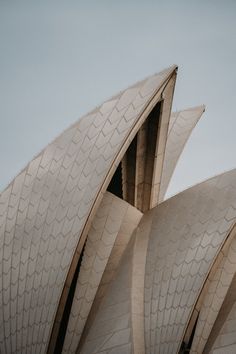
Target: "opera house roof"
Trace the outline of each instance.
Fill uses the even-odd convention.
[[[165,195],[179,157],[193,129],[205,110],[204,105],[171,113],[172,103],[178,67],[173,66],[144,80],[121,92],[87,114],[66,130],[29,163],[0,195],[0,353],[64,353],[103,354],[216,353],[236,353],[236,169],[214,177],[165,200]]]

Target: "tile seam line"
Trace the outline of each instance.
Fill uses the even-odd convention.
[[[64,133],[70,129],[74,128],[78,123],[81,120],[92,114],[96,113],[97,110],[105,103],[112,100],[118,99],[122,93],[124,93],[126,90],[134,88],[143,82],[144,82],[152,77],[162,73],[162,71],[166,70],[169,68],[162,70],[161,72],[157,72],[151,75],[149,75],[142,79],[138,81],[134,84],[130,86],[120,90],[115,94],[109,97],[100,103],[99,103],[93,108],[87,112],[84,113],[67,127],[64,129],[57,135],[44,147],[30,159],[30,162],[26,163],[26,166],[19,170],[16,175],[14,175],[10,182],[4,187],[3,186],[3,190],[0,190],[0,196],[12,185],[13,185],[15,178],[22,173],[27,169],[29,164],[34,160],[39,157],[39,155],[43,154],[48,147],[56,142]],[[177,68],[177,65],[172,65],[169,69],[173,68]]]
[[[106,217],[105,223],[103,224],[106,224],[109,219],[110,215],[110,213],[108,213]],[[111,209],[114,204],[114,196],[113,198],[109,209],[111,210]],[[101,242],[104,234],[104,231],[103,230],[101,236],[100,240]],[[87,292],[87,286],[88,288],[89,284],[91,285],[91,282],[90,284],[88,280],[87,282],[86,289]],[[75,328],[73,331],[73,336],[77,334],[76,332],[75,334]],[[91,307],[94,301],[95,297],[94,298],[92,302],[90,300],[91,305]],[[79,320],[79,315],[76,322],[76,326]],[[95,258],[94,259],[93,262],[93,267],[95,262]],[[95,257],[98,255],[98,254],[96,251]],[[108,261],[109,258],[108,258],[105,260],[103,261]],[[105,269],[105,267],[102,273],[102,274],[104,273]],[[74,301],[73,301],[71,309],[72,309]],[[83,332],[83,330],[81,333],[81,337]],[[81,302],[83,301],[85,297],[84,297]],[[88,319],[85,319],[85,323],[87,320]],[[70,346],[71,348],[72,343],[72,341]],[[121,224],[123,220],[123,216],[122,219]],[[101,273],[96,273],[100,275]],[[92,269],[89,271],[92,272]],[[119,231],[120,230],[118,230],[117,235]],[[97,290],[98,290],[97,288],[96,292],[97,294]],[[69,326],[69,322],[68,320],[68,324]],[[64,346],[63,344],[63,348],[64,350]],[[114,244],[112,247],[113,248]],[[78,279],[79,281],[79,276]],[[87,299],[86,300],[88,303]],[[101,279],[100,280],[101,282]],[[81,309],[81,306],[80,307]],[[65,337],[66,339],[66,336]]]
[[[198,123],[202,117],[202,116],[205,111],[205,106],[203,105],[198,107],[202,107],[201,112],[201,113],[190,129],[188,129],[189,135],[187,139],[184,144],[181,145],[181,152],[177,159],[175,161],[173,171],[171,175],[167,184],[167,187],[161,198],[158,202],[162,202],[166,200],[165,198],[167,191],[172,179],[174,172],[182,154],[184,150],[193,131]],[[165,165],[165,159],[167,150],[166,149],[167,145],[167,141],[166,143],[163,162],[162,168],[161,181],[160,186],[160,190],[161,192],[161,187],[165,187],[164,181],[162,181],[162,178]],[[178,115],[178,116],[173,124],[171,129],[169,133],[168,131],[167,140],[170,135],[170,134],[174,127],[177,123],[176,121],[179,116],[181,112],[181,110]]]
[[[158,194],[157,200],[155,205],[152,205],[152,208],[153,207],[159,204],[160,200],[160,195],[162,180],[164,163],[166,150],[168,136],[168,132],[170,120],[172,105],[173,105],[173,101],[175,89],[177,74],[177,69],[176,69],[173,74],[174,82],[173,87],[171,91],[171,101],[169,105],[169,109],[170,113],[169,114],[168,125],[166,135],[166,139],[165,139],[163,155],[161,163],[161,167]],[[155,166],[155,160],[154,163],[153,177],[155,177],[155,171],[156,173]],[[161,123],[160,121],[160,126],[158,127],[159,133],[160,134]],[[151,190],[151,194],[150,198],[152,197],[153,193],[153,187]],[[166,85],[166,87],[171,80],[172,76],[171,77]],[[155,159],[156,161],[157,152],[156,150],[155,153]],[[162,110],[161,120],[162,120],[163,112]],[[160,138],[159,134],[158,137],[159,138]]]
[[[130,143],[139,129],[159,100],[161,94],[171,79],[173,75],[176,75],[178,67],[175,65],[169,68],[169,72],[167,77],[163,79],[161,85],[157,88],[149,99],[142,111],[139,113],[139,117],[134,123],[130,129],[128,135],[124,138],[124,142],[115,156],[110,166],[96,195],[85,222],[83,228],[81,232],[80,238],[75,249],[69,269],[67,273],[63,289],[61,293],[60,299],[58,303],[55,316],[49,333],[49,340],[47,346],[46,353],[49,353],[50,346],[52,339],[53,330],[55,323],[56,315],[60,306],[61,300],[62,302],[63,293],[68,286],[68,280],[70,277],[70,271],[79,255],[86,238],[86,234],[90,226],[91,221],[91,217],[96,211],[98,207],[102,197],[109,183],[109,180],[113,172],[115,172],[120,160],[127,149]]]
[[[229,229],[224,239],[211,263],[208,271],[206,274],[205,278],[201,287],[199,290],[198,294],[194,303],[192,306],[192,309],[189,315],[188,320],[186,323],[184,330],[179,342],[178,347],[178,351],[176,352],[179,352],[181,344],[184,338],[192,316],[194,310],[204,290],[207,283],[208,278],[211,273],[211,271],[215,272],[214,267],[217,261],[217,259],[220,253],[228,246],[230,247],[230,243],[231,243],[236,233],[236,222],[234,222]]]

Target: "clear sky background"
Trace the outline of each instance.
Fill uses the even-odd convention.
[[[85,1],[73,0],[56,1],[44,0],[0,0],[0,191],[4,188],[19,171],[41,150],[54,138],[82,115],[120,90],[147,76],[173,64],[179,65],[173,110],[177,110],[205,103],[206,112],[193,133],[180,159],[169,189],[169,195],[214,175],[236,167],[236,112],[235,108],[236,96],[235,88],[236,76],[236,0],[230,0],[155,0]]]

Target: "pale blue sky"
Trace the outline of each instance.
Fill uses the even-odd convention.
[[[204,103],[206,107],[206,113],[196,128],[179,162],[169,190],[169,195],[218,173],[236,167],[236,114],[235,110],[236,52],[236,0],[179,0],[171,1],[131,0],[121,1],[101,0],[97,1],[47,0],[0,0],[0,191],[4,188],[19,171],[48,143],[83,114],[120,90],[149,75],[173,64],[179,66],[173,109],[180,109]]]

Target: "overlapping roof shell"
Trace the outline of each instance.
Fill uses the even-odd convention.
[[[204,337],[205,318],[211,316],[207,321],[208,335],[212,337],[217,315],[212,319],[207,301],[214,279],[217,260],[232,238],[232,232],[235,219],[235,172],[228,173],[197,186],[161,204],[180,154],[194,126],[204,111],[204,106],[197,107],[171,114],[171,108],[176,77],[177,67],[173,66],[136,84],[107,101],[84,117],[63,133],[34,158],[0,195],[0,274],[1,278],[0,295],[0,348],[2,353],[77,353],[173,353],[188,345],[197,315],[196,335],[193,340],[193,350],[197,351],[210,345]],[[230,286],[235,272],[234,266],[224,292],[225,297]],[[228,250],[224,261],[217,263],[226,269],[228,257],[233,257]],[[215,298],[218,313],[223,305],[224,295],[221,303]]]

